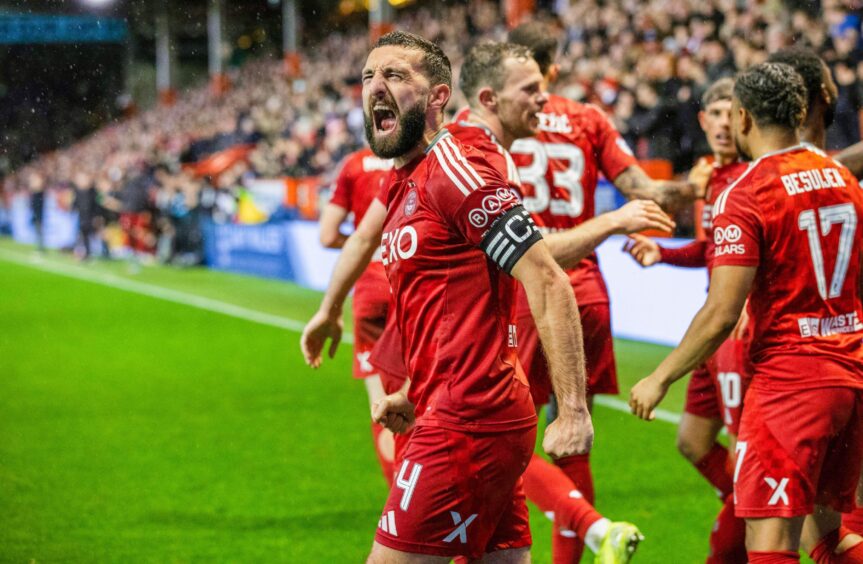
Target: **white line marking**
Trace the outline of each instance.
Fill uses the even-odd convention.
[[[0,259],[53,274],[77,279],[105,286],[233,317],[256,323],[301,333],[306,323],[297,320],[261,312],[217,300],[159,286],[127,279],[116,275],[88,270],[83,267],[54,262],[40,257],[27,257],[12,251],[0,249]],[[598,395],[593,397],[595,404],[625,413],[631,413],[628,403],[614,396]],[[680,414],[661,409],[656,409],[656,419],[677,425],[680,421]],[[342,337],[342,343],[353,344],[353,334],[345,332]]]
[[[0,249],[0,258],[7,261],[57,275],[73,278],[196,308],[290,331],[301,332],[306,324],[300,321],[254,310],[221,301],[138,281],[131,280],[112,274],[93,271],[77,266],[54,262],[38,257],[26,257],[14,252]],[[342,337],[342,342],[353,344],[353,334],[345,332]]]

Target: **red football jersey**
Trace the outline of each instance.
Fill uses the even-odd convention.
[[[705,264],[710,272],[712,268],[715,249],[713,226],[713,216],[712,212],[715,202],[719,195],[741,176],[748,166],[748,162],[737,161],[714,169],[710,177],[707,188],[705,205],[703,209],[702,224],[706,236],[705,247]]]
[[[753,162],[739,180],[719,196],[713,208],[716,251],[714,267],[726,265],[758,266],[748,304],[754,324],[751,354],[755,369],[754,386],[766,385],[761,381],[779,382],[785,389],[803,389],[830,386],[848,386],[863,388],[863,310],[860,293],[863,240],[863,192],[852,174],[843,166],[807,143],[766,155]]]
[[[516,164],[512,156],[498,141],[494,135],[487,127],[464,120],[445,125],[446,129],[463,145],[474,147],[482,153],[491,166],[504,175],[510,186],[520,198],[522,196],[519,176]]]
[[[348,210],[353,213],[355,228],[359,225],[369,206],[385,184],[391,172],[393,164],[392,159],[382,159],[374,155],[370,148],[365,148],[348,155],[336,180],[330,202]],[[379,257],[375,257],[358,280],[354,289],[354,314],[374,317],[385,316],[389,298],[389,285]]]
[[[394,172],[392,182],[380,199],[387,204],[387,216],[382,237],[382,258],[395,298],[395,308],[411,383],[408,397],[416,405],[417,425],[433,425],[474,432],[508,431],[537,424],[525,374],[518,362],[514,312],[516,281],[507,274],[518,259],[541,236],[502,176],[477,149],[463,145],[445,129],[438,134],[423,156]]]
[[[594,199],[600,170],[611,181],[627,168],[638,163],[630,149],[599,107],[574,101],[551,94],[547,103],[540,115],[539,133],[534,138],[516,140],[510,150],[517,165],[524,193],[524,205],[541,229],[549,231],[565,230],[581,224],[595,215]],[[596,255],[592,254],[568,272],[579,304],[608,303],[608,294],[599,269]]]

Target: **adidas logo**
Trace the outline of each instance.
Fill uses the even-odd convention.
[[[395,522],[395,518],[394,511],[391,510],[384,514],[381,518],[378,523],[378,527],[384,532],[396,537],[398,536]]]

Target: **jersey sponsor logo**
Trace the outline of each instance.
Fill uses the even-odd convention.
[[[502,208],[502,204],[501,200],[496,197],[491,195],[485,197],[482,201],[482,208],[489,213],[492,214],[498,213]]]
[[[417,195],[416,190],[411,190],[407,195],[405,199],[404,210],[404,216],[410,216],[416,211],[418,204],[418,199]]]
[[[381,253],[382,264],[386,266],[399,260],[406,260],[410,258],[415,254],[418,244],[418,236],[414,226],[406,226],[389,232],[385,232],[382,236]]]
[[[733,254],[738,255],[742,255],[746,254],[745,245],[741,244],[727,244],[722,246],[716,247],[715,253],[716,257],[718,257]]]
[[[374,156],[367,156],[362,158],[362,167],[364,172],[381,171],[389,171],[393,166],[393,159],[384,159]]]
[[[398,538],[398,534],[395,521],[395,511],[391,510],[384,514],[378,522],[378,526],[382,531],[391,535]]]
[[[539,123],[538,129],[541,131],[564,134],[571,133],[573,130],[567,115],[563,114],[554,114],[538,113]]]
[[[786,190],[787,194],[791,196],[817,190],[846,187],[846,184],[838,169],[834,168],[824,168],[822,169],[813,169],[791,173],[781,177],[781,181]]]
[[[456,528],[442,540],[446,543],[452,543],[457,537],[461,544],[467,544],[467,529],[479,514],[472,514],[463,521],[460,513],[454,511],[450,511],[451,517]]]
[[[789,478],[782,478],[778,481],[770,476],[764,478],[765,481],[772,490],[772,495],[768,501],[768,505],[778,505],[779,501],[782,501],[783,505],[789,506],[789,498],[786,489],[789,482]]]
[[[478,208],[474,208],[468,212],[468,219],[471,225],[476,228],[480,229],[488,225],[489,218],[487,213],[482,209]]]
[[[503,202],[511,200],[517,197],[513,190],[509,188],[498,188],[496,191],[496,196]]]
[[[740,227],[734,224],[732,224],[724,228],[722,227],[716,227],[714,231],[714,242],[717,246],[727,242],[728,243],[734,243],[740,240],[742,235],[742,231]]]
[[[863,331],[863,325],[856,311],[836,316],[824,318],[810,317],[798,318],[798,324],[801,336],[805,338],[816,337],[827,337],[840,334],[855,333],[853,332]]]

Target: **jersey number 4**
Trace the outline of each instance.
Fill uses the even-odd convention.
[[[535,139],[520,139],[513,144],[511,152],[515,154],[531,155],[532,161],[530,165],[519,167],[519,175],[523,183],[535,187],[533,196],[525,197],[523,203],[525,209],[531,213],[540,214],[548,210],[554,215],[574,217],[580,216],[584,209],[584,190],[581,182],[585,167],[585,157],[580,148],[574,145],[561,143],[542,143]],[[570,193],[568,198],[553,197],[546,176],[550,159],[565,163],[565,170],[552,170],[553,187],[556,195],[564,191]]]
[[[806,231],[818,289],[821,296],[825,300],[839,297],[843,288],[854,246],[854,240],[858,219],[853,204],[848,203],[819,208],[817,211],[812,209],[803,211],[798,215],[798,226],[800,230]],[[831,281],[828,289],[824,263],[824,256],[820,238],[826,236],[831,232],[833,225],[841,225],[838,251]],[[820,219],[820,237],[818,226]]]

